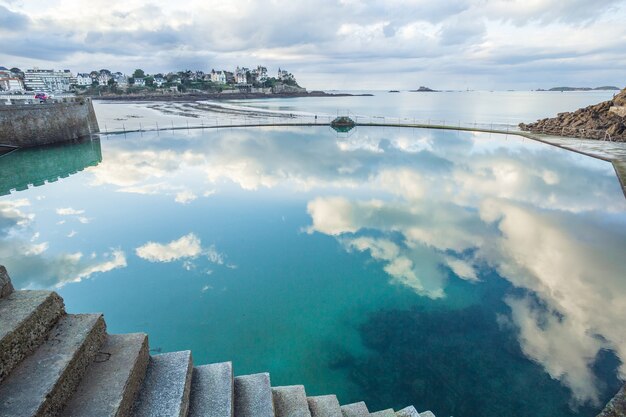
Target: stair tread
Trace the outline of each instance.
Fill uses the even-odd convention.
[[[359,402],[340,406],[344,417],[367,417],[370,415],[367,407],[364,402]]]
[[[80,381],[87,367],[104,340],[105,330],[104,322],[101,314],[86,314],[82,315],[68,315],[61,318],[57,324],[52,328],[43,344],[31,355],[22,361],[0,386],[0,414],[4,417],[25,417],[57,412],[63,407]]]
[[[149,356],[148,349],[147,335],[142,333],[135,334],[109,335],[95,358],[90,365],[78,388],[61,414],[64,417],[114,417],[122,415],[128,415],[145,374]]]
[[[386,410],[381,410],[376,412],[370,413],[370,416],[373,417],[396,417],[396,414],[393,409],[384,409]]]
[[[136,417],[150,417],[157,416],[180,417],[186,416],[188,409],[192,370],[192,362],[191,351],[182,351],[150,356],[146,373],[142,386],[135,402],[132,415]]]
[[[420,415],[414,407],[415,406],[408,406],[396,412],[396,417],[421,417]]]
[[[198,366],[193,369],[189,412],[187,417],[233,417],[233,393],[234,387],[232,362],[224,362]]]
[[[234,382],[235,417],[274,417],[273,401],[270,381],[270,377],[268,373],[253,374],[235,377]]]
[[[64,312],[63,301],[56,293],[48,291],[16,291],[0,300],[0,381],[6,377],[25,357],[33,352],[44,340],[46,335]]]
[[[308,397],[307,400],[308,404],[312,417],[343,417],[340,405],[336,395],[323,395],[321,396],[316,396]]]
[[[309,410],[305,389],[303,385],[293,385],[291,386],[281,386],[272,388],[272,393],[275,413],[275,417],[311,417],[311,414]]]

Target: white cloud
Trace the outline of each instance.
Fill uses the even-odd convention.
[[[85,266],[79,268],[72,274],[68,278],[68,279],[57,284],[57,287],[61,287],[72,282],[80,282],[84,279],[90,278],[93,274],[109,272],[115,269],[127,267],[127,263],[125,253],[119,249],[116,249],[111,252],[109,260],[96,263],[88,264]],[[82,257],[82,253],[77,253],[72,255],[68,255],[66,259],[78,264]]]
[[[190,260],[203,256],[210,262],[219,265],[224,265],[226,256],[222,253],[218,252],[213,244],[207,248],[203,248],[201,240],[194,233],[190,233],[176,240],[164,244],[153,242],[149,242],[135,249],[136,254],[141,258],[153,262],[171,262],[184,259],[183,268],[187,270],[196,269],[196,264]]]
[[[24,248],[24,254],[27,256],[35,255],[39,255],[45,252],[49,247],[49,243],[47,242],[42,242],[44,243],[37,244],[33,244]]]
[[[85,211],[83,210],[79,210],[69,207],[67,208],[60,208],[56,209],[56,213],[59,215],[63,216],[74,215],[80,215],[85,213]]]
[[[202,252],[201,241],[194,233],[189,234],[166,244],[161,244],[153,242],[149,242],[137,248],[135,253],[141,258],[153,262],[170,262],[184,258],[191,258],[199,256]]]
[[[468,262],[464,260],[447,257],[445,258],[445,262],[457,276],[463,279],[470,281],[477,281],[479,280],[476,273],[475,268]]]
[[[31,223],[34,219],[35,215],[31,213],[26,213],[23,209],[30,206],[30,203],[28,199],[18,199],[16,200],[10,200],[0,201],[0,229],[18,226],[23,227]]]
[[[187,204],[197,199],[197,197],[192,191],[188,190],[183,190],[185,191],[178,192],[175,197],[175,202],[183,204]]]

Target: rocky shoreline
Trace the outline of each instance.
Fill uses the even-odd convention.
[[[315,97],[339,97],[362,96],[374,96],[370,94],[329,93],[321,91],[312,91],[310,92],[272,93],[271,94],[261,93],[195,93],[173,94],[138,94],[110,95],[94,96],[91,98],[99,100],[122,101],[177,101],[182,102],[211,100],[215,101],[220,100],[236,100],[257,99],[280,98]]]
[[[559,136],[578,137],[593,139],[626,142],[626,89],[624,89],[611,100],[607,101],[571,112],[560,113],[554,118],[546,118],[530,124],[519,123],[520,130]]]

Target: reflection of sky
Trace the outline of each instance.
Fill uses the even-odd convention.
[[[495,271],[519,289],[504,297],[511,314],[498,320],[517,329],[523,352],[571,390],[576,402],[597,402],[599,394],[592,366],[600,350],[609,348],[625,359],[626,267],[622,259],[626,242],[626,204],[610,164],[521,139],[465,133],[418,130],[359,129],[356,135],[338,140],[328,129],[234,130],[120,137],[103,142],[103,162],[67,179],[0,198],[0,255],[20,288],[57,287],[64,294],[79,294],[81,301],[67,300],[69,305],[92,307],[119,290],[138,291],[139,282],[151,287],[163,284],[175,296],[169,276],[193,286],[198,294],[215,295],[264,276],[263,268],[286,276],[305,274],[299,269],[327,253],[319,245],[305,258],[297,253],[323,237],[333,240],[346,252],[327,256],[360,261],[367,258],[381,269],[393,285],[388,288],[443,303],[451,302],[449,289],[461,281],[479,289],[485,267]],[[116,306],[109,315],[149,320],[130,306]],[[327,325],[334,326],[344,312],[337,309]],[[292,253],[288,258],[268,254],[272,251]],[[98,285],[103,294],[86,290]],[[286,296],[298,299],[298,288]],[[147,309],[149,299],[136,303]],[[234,320],[232,316],[222,312],[224,320]],[[386,304],[395,303],[390,292]],[[308,331],[298,329],[304,340]],[[245,288],[238,295],[247,299]]]

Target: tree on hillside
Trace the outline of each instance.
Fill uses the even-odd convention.
[[[145,76],[145,72],[141,69],[136,69],[133,74],[133,78],[144,78]]]
[[[148,86],[153,86],[154,82],[154,77],[150,76],[149,76],[145,78],[145,85]]]
[[[24,79],[24,73],[20,68],[14,67],[10,69],[10,72],[18,76],[18,78]]]

